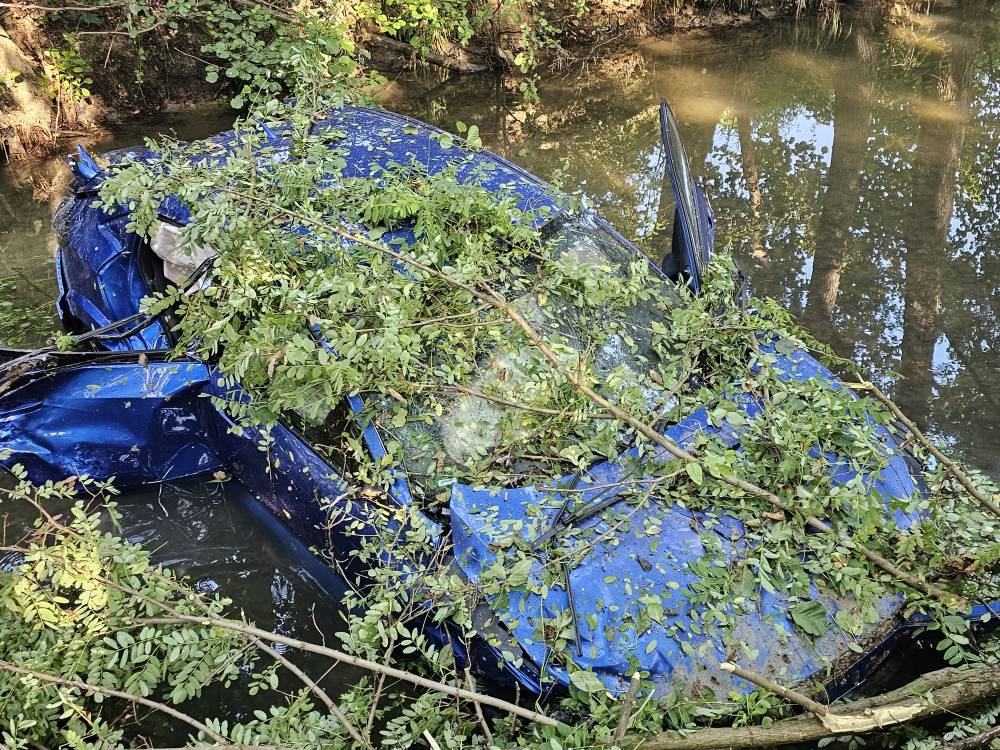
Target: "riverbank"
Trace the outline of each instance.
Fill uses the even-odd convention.
[[[9,161],[54,150],[61,139],[95,133],[137,116],[231,99],[238,109],[257,91],[281,92],[298,65],[332,65],[331,74],[358,73],[335,68],[345,57],[367,74],[425,66],[449,76],[476,73],[508,73],[514,86],[531,97],[535,75],[549,68],[564,70],[605,59],[624,43],[664,32],[707,32],[764,26],[783,16],[823,17],[834,32],[849,26],[859,8],[833,0],[796,0],[645,2],[638,0],[580,0],[545,6],[534,0],[514,6],[503,0],[493,0],[488,8],[468,2],[433,8],[428,16],[411,1],[362,10],[336,3],[300,16],[249,0],[179,6],[145,0],[126,9],[120,4],[38,6],[18,3],[0,7],[0,150]],[[861,9],[885,24],[906,16],[905,5],[889,0],[876,0]]]

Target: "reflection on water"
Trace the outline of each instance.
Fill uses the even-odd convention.
[[[659,96],[669,99],[680,123],[688,152],[715,208],[719,245],[733,249],[750,271],[756,291],[779,299],[837,352],[858,362],[864,372],[885,381],[917,422],[950,441],[976,465],[1000,475],[1000,360],[994,353],[1000,345],[1000,209],[996,179],[1000,166],[1000,77],[991,66],[998,50],[998,25],[985,2],[962,2],[943,13],[885,31],[876,17],[860,14],[834,32],[803,23],[772,26],[724,38],[686,36],[638,43],[574,75],[553,76],[540,83],[541,104],[527,106],[490,76],[441,80],[428,76],[392,81],[383,92],[386,106],[450,128],[456,120],[478,125],[486,145],[547,179],[560,174],[564,187],[585,193],[613,223],[658,258],[668,249],[673,200],[665,175],[656,119]],[[219,586],[261,624],[314,638],[313,617],[328,636],[335,629],[338,596],[323,589],[287,539],[252,500],[226,498],[210,487],[131,492],[122,499],[128,534],[157,550],[157,556],[205,587]],[[60,160],[0,168],[0,323],[12,304],[47,315],[54,292],[50,215],[69,177]],[[152,124],[136,123],[96,150],[135,144],[144,136],[173,130],[182,138],[200,138],[227,127],[232,114],[223,110],[172,115]]]

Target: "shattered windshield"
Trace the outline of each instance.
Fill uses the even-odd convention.
[[[391,397],[368,395],[376,423],[396,464],[406,470],[412,486],[427,496],[442,494],[454,479],[476,477],[479,483],[514,486],[552,477],[599,458],[614,458],[623,448],[624,433],[616,423],[591,419],[565,421],[564,446],[538,445],[537,437],[566,415],[551,405],[552,371],[532,345],[513,328],[476,359],[480,370],[462,385],[443,383],[426,397],[411,400],[403,407]],[[550,285],[520,294],[511,302],[535,329],[560,346],[560,355],[568,365],[587,361],[599,380],[598,386],[611,400],[628,401],[634,410],[653,416],[663,409],[664,394],[655,370],[659,361],[654,348],[653,324],[680,302],[674,287],[652,270],[648,262],[594,218],[579,214],[555,218],[542,232],[546,247],[569,279],[585,281],[578,284],[567,283],[554,294]],[[642,286],[643,292],[624,306],[603,298],[602,280],[612,278]]]

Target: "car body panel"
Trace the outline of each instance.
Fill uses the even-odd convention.
[[[679,680],[722,695],[746,686],[716,666],[727,658],[728,647],[721,637],[701,632],[697,614],[681,592],[690,591],[698,578],[691,564],[707,554],[700,535],[714,532],[722,549],[721,566],[747,548],[742,522],[724,516],[718,523],[681,505],[636,504],[628,484],[650,476],[643,472],[636,448],[617,460],[593,466],[571,496],[568,513],[621,494],[621,502],[609,507],[610,520],[597,516],[577,524],[578,533],[565,535],[570,541],[548,555],[543,550],[531,573],[533,588],[546,594],[516,591],[494,605],[534,663],[553,665],[554,659],[537,636],[545,621],[553,622],[571,607],[565,584],[543,587],[542,567],[577,545],[582,551],[569,574],[581,643],[577,664],[592,669],[612,692],[626,691],[632,670],[647,671],[663,692]],[[530,542],[551,527],[566,497],[558,490],[571,484],[572,476],[563,476],[546,487],[501,490],[454,486],[451,498],[452,535],[458,563],[473,582],[509,547],[512,533]],[[828,612],[827,634],[814,639],[800,633],[787,616],[788,602],[760,589],[758,611],[741,616],[735,629],[743,649],[738,662],[762,674],[779,675],[783,683],[798,684],[841,662],[852,644],[833,620],[834,613],[851,602],[814,586],[813,596]],[[740,431],[728,425],[714,426],[704,406],[664,432],[676,445],[691,450],[698,435],[717,437],[730,449],[740,446]],[[918,490],[901,456],[892,456],[887,467],[869,482],[869,490],[887,499],[908,497]],[[829,382],[834,376],[802,349],[783,356],[765,343],[761,350],[774,356],[774,366],[782,377],[799,380],[818,378]],[[878,619],[856,641],[863,644],[878,643],[885,631],[884,622],[899,613],[905,599],[891,594],[879,602]],[[750,419],[758,415],[761,405],[749,398],[733,398]],[[854,481],[856,474],[844,466],[833,469],[834,483]],[[919,523],[919,519],[897,511],[894,519],[901,530]],[[548,666],[551,677],[564,682],[569,678],[562,666]],[[671,461],[674,457],[661,449],[641,461]],[[892,436],[881,432],[888,451],[897,448]],[[643,613],[660,612],[659,621],[644,618]],[[616,532],[615,525],[627,516],[629,524]],[[634,624],[649,623],[641,632]]]
[[[666,164],[665,169],[670,181],[676,204],[675,219],[675,236],[681,245],[672,249],[678,268],[683,271],[693,292],[698,293],[701,287],[703,273],[714,246],[714,220],[706,197],[694,180],[683,144],[680,139],[678,123],[665,100],[661,99],[659,113],[661,143]]]
[[[150,361],[79,364],[56,369],[29,371],[0,401],[0,446],[10,452],[3,464],[21,463],[33,481],[40,482],[84,475],[101,480],[113,477],[121,485],[166,481],[222,469],[214,442],[206,429],[205,400],[199,398],[208,376],[208,369],[203,363]]]

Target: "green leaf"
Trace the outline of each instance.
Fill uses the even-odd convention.
[[[604,690],[605,686],[593,672],[580,670],[570,674],[570,680],[575,687],[580,690],[587,693],[596,693]]]
[[[814,637],[819,637],[827,633],[826,612],[822,605],[815,601],[808,601],[797,604],[790,608],[789,613],[794,624],[806,633]]]
[[[699,463],[689,462],[685,466],[685,470],[691,479],[695,484],[700,486],[703,481],[703,470]]]

